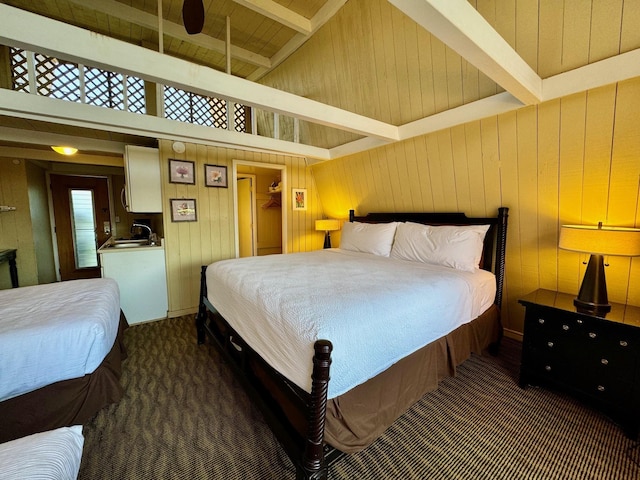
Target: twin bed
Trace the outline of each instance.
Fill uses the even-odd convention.
[[[455,374],[455,368],[472,354],[498,344],[502,332],[499,313],[502,294],[508,208],[500,208],[496,218],[468,218],[463,214],[435,213],[385,213],[356,217],[351,211],[350,222],[343,225],[340,248],[293,254],[226,260],[202,267],[200,308],[196,320],[198,341],[203,344],[207,338],[219,348],[265,416],[272,429],[295,464],[298,478],[313,479],[326,478],[328,464],[346,453],[353,453],[365,448],[425,393],[435,389],[442,378]]]
[[[119,291],[116,283],[109,279],[90,279],[47,284],[0,291],[0,443],[6,442],[34,434],[85,423],[107,404],[118,401],[123,394],[120,384],[121,362],[126,356],[122,342],[123,332],[127,324],[120,310]]]

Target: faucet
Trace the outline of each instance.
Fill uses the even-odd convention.
[[[151,245],[155,245],[155,235],[152,231],[150,227],[144,224],[134,222],[132,225],[131,230],[132,230],[137,227],[146,229],[147,230],[149,234],[148,239],[148,244]]]

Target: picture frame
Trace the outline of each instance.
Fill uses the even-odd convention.
[[[169,182],[171,183],[190,184],[195,185],[195,162],[186,160],[169,159]]]
[[[171,218],[172,222],[196,222],[197,218],[196,199],[186,199],[183,198],[179,199],[170,199]]]
[[[205,164],[205,185],[208,187],[215,187],[228,188],[228,184],[227,167],[217,165]]]
[[[307,190],[305,189],[294,188],[292,191],[292,206],[293,210],[307,210]]]

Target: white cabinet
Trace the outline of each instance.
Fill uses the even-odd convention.
[[[127,212],[144,213],[162,213],[161,176],[159,150],[154,148],[126,145],[124,159],[125,171],[125,195],[123,199],[123,203]]]
[[[116,279],[120,292],[121,308],[130,324],[166,318],[168,306],[168,302],[164,246],[147,246],[119,249],[109,248],[100,251],[102,272],[102,277]]]

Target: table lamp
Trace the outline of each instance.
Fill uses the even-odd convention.
[[[331,231],[335,231],[340,229],[340,221],[333,219],[324,219],[320,220],[316,220],[315,225],[315,231],[325,231],[324,248],[332,248],[331,244],[330,233]]]
[[[574,301],[577,311],[582,313],[599,314],[605,314],[611,310],[611,306],[608,302],[603,257],[605,255],[622,256],[640,256],[640,229],[621,227],[615,227],[603,226],[601,221],[597,226],[579,225],[563,225],[560,232],[559,247],[566,250],[589,253],[590,257],[578,296]]]

